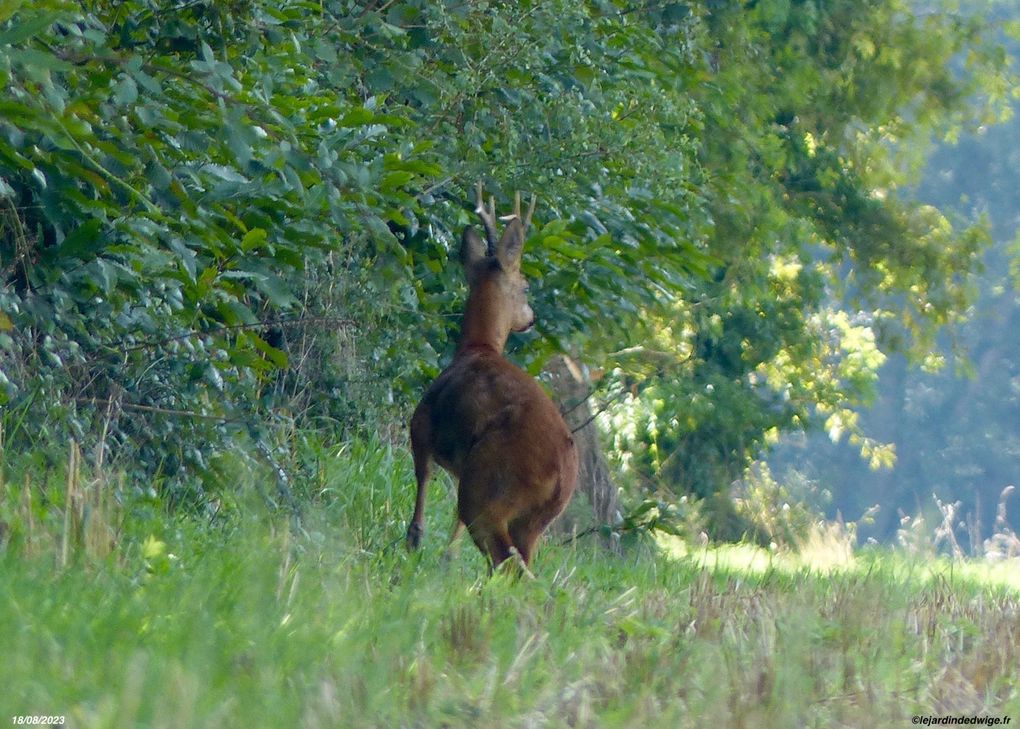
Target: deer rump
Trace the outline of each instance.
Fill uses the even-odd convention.
[[[411,424],[430,431],[432,458],[458,479],[458,516],[481,551],[489,556],[494,567],[510,556],[513,546],[528,565],[539,535],[562,512],[572,496],[576,480],[577,460],[573,440],[557,409],[534,380],[500,356],[479,352],[459,358],[430,386]]]

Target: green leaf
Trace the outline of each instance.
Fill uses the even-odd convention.
[[[415,179],[415,173],[408,171],[393,171],[384,174],[380,182],[380,190],[383,192],[392,192],[403,187]]]
[[[248,337],[259,351],[278,369],[287,369],[289,361],[286,353],[279,349],[275,348],[270,345],[261,337],[252,332],[248,332]]]
[[[267,299],[274,305],[281,308],[287,308],[295,303],[295,299],[292,293],[281,278],[273,274],[262,274],[255,277],[255,284],[259,291],[266,295]]]
[[[239,301],[232,300],[218,302],[216,306],[221,318],[226,325],[231,326],[235,326],[240,324],[253,325],[258,323],[258,319],[250,309]]]
[[[249,252],[265,246],[268,236],[267,231],[261,228],[253,228],[246,233],[242,239],[241,244],[241,250],[245,252]]]
[[[114,100],[121,105],[130,105],[135,103],[138,97],[138,88],[134,79],[130,76],[124,75],[114,88],[113,92]]]
[[[15,45],[35,36],[50,27],[54,22],[62,17],[63,13],[53,12],[41,14],[35,17],[13,23],[11,28],[0,33],[0,46]]]
[[[69,72],[73,67],[70,63],[55,56],[51,53],[31,48],[13,48],[7,54],[13,64],[19,65],[38,79],[37,71],[52,72]]]
[[[339,126],[344,127],[353,127],[364,126],[372,123],[376,117],[374,112],[362,106],[358,106],[345,113],[339,122]]]
[[[101,246],[96,245],[99,231],[103,224],[97,217],[88,220],[71,232],[57,248],[55,254],[58,259],[65,258],[76,258],[82,260],[88,260],[92,258],[101,250]]]

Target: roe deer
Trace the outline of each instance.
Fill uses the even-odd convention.
[[[485,228],[485,245],[472,226],[465,229],[459,254],[470,286],[458,345],[452,362],[430,386],[410,420],[410,435],[417,487],[415,510],[406,535],[408,549],[419,547],[423,532],[423,512],[431,459],[459,479],[457,515],[451,542],[465,525],[476,545],[489,560],[492,570],[513,555],[527,572],[538,537],[568,504],[575,487],[579,462],[571,434],[557,407],[534,379],[502,356],[510,331],[524,332],[534,324],[534,314],[527,300],[527,284],[519,270],[525,236],[536,203],[533,197],[527,216],[521,219],[519,192],[515,197],[515,208],[498,243],[494,197],[486,210],[481,182],[477,183],[477,212]]]

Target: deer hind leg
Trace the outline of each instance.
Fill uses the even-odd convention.
[[[432,453],[432,433],[431,416],[427,407],[419,406],[412,418],[410,426],[411,447],[417,488],[414,512],[406,533],[406,546],[410,551],[419,548],[424,531],[423,518]]]
[[[535,551],[538,540],[551,522],[559,515],[561,509],[556,505],[551,505],[546,508],[529,512],[511,522],[509,528],[511,539],[525,567],[529,566]]]
[[[557,480],[551,497],[545,502],[513,519],[509,524],[509,531],[512,541],[525,565],[530,565],[538,540],[548,527],[560,514],[566,506],[573,491],[572,481],[569,488],[565,489],[561,476],[557,476]]]
[[[516,551],[512,543],[505,524],[501,525],[492,523],[487,519],[483,517],[466,523],[468,531],[479,550],[489,558],[490,572],[498,568],[501,564],[512,556]]]
[[[489,558],[490,574],[497,571],[508,571],[517,576],[523,576],[535,579],[528,566],[529,552],[525,551],[514,538],[504,518],[500,514],[484,513],[467,523],[467,528],[479,550]]]
[[[511,556],[513,545],[508,530],[505,516],[500,504],[492,502],[487,497],[486,490],[480,486],[480,479],[476,479],[475,474],[465,473],[461,479],[458,492],[458,511],[459,523],[465,525],[472,539],[478,548],[489,560],[492,570]]]
[[[509,525],[509,532],[516,551],[525,566],[529,566],[537,542],[542,530],[527,519],[519,518]]]

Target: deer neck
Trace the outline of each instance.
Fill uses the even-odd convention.
[[[461,335],[457,350],[458,354],[470,349],[489,349],[498,354],[502,354],[509,332],[496,298],[490,290],[493,284],[485,283],[471,290],[467,302],[461,330]]]

